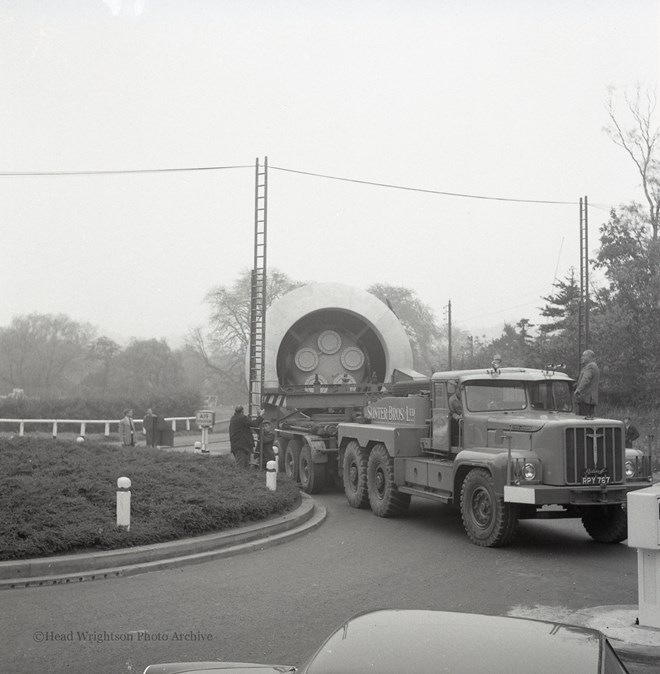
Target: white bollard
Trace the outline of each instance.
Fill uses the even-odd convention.
[[[117,481],[117,527],[129,531],[130,529],[130,505],[131,493],[130,489],[131,485],[131,480],[126,477],[120,477]]]
[[[277,462],[273,460],[267,462],[266,467],[266,485],[269,490],[274,491],[276,490],[277,474]]]

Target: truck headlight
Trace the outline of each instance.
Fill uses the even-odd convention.
[[[536,466],[532,463],[526,462],[523,467],[523,476],[524,480],[528,481],[532,481],[536,479],[537,471]]]
[[[625,463],[625,473],[627,478],[630,478],[635,477],[636,473],[636,467],[634,462],[628,459]]]

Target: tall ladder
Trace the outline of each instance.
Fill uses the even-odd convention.
[[[267,224],[267,201],[268,161],[267,156],[261,166],[258,157],[255,162],[255,211],[254,234],[254,262],[251,277],[251,295],[250,316],[249,411],[250,416],[256,416],[262,405],[261,397],[264,385],[264,362],[266,294]]]
[[[579,373],[581,355],[583,351],[589,348],[589,309],[589,264],[588,241],[588,201],[586,196],[580,199],[580,298],[578,306],[578,339],[577,370]]]

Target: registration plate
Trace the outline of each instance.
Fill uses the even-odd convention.
[[[586,486],[600,486],[610,484],[611,477],[607,473],[606,469],[595,470],[591,469],[592,470],[585,470],[582,479],[582,484]]]
[[[582,484],[585,485],[597,485],[595,486],[605,485],[610,483],[610,476],[584,476],[582,479]]]

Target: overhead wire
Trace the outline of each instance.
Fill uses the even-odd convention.
[[[532,199],[474,194],[408,186],[320,173],[272,165],[268,168],[278,171],[292,173],[325,179],[406,191],[462,198],[506,202],[557,205],[578,205],[577,201],[567,201],[543,199]],[[123,175],[216,171],[223,170],[254,168],[252,164],[242,165],[220,165],[154,168],[150,169],[85,170],[75,171],[60,170],[52,171],[0,171],[0,177],[49,177]],[[596,208],[607,211],[611,206],[588,203],[590,207]]]
[[[218,166],[180,167],[145,169],[94,170],[74,171],[36,171],[14,172],[0,172],[0,177],[30,177],[85,176],[104,175],[143,174],[206,171],[213,171],[231,169],[235,169],[254,168],[254,165],[235,165],[231,166]]]
[[[330,175],[311,172],[270,165],[270,169],[333,180],[341,181],[387,188],[456,197],[485,200],[525,203],[570,205],[576,205],[579,202],[569,201],[542,200],[517,198],[499,197],[443,191],[392,184]]]

